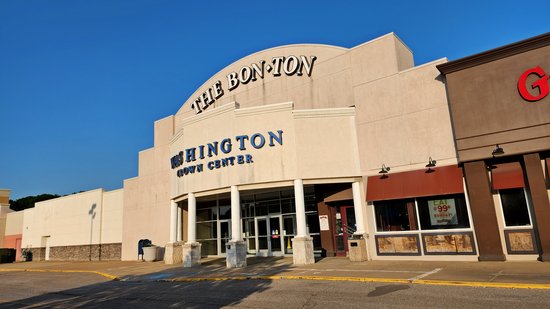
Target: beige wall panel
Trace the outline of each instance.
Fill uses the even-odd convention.
[[[394,42],[396,50],[397,56],[397,60],[398,70],[401,71],[406,70],[413,67],[414,65],[414,61],[412,51],[396,36],[394,36]]]
[[[143,150],[139,152],[138,157],[138,175],[141,176],[153,174],[155,171],[153,161],[154,163],[155,148],[148,148],[150,149]]]
[[[448,110],[446,106],[442,106],[436,108],[428,109],[424,111],[408,114],[405,119],[407,125],[406,134],[409,141],[409,149],[408,149],[410,164],[427,164],[429,156],[438,161],[449,159],[456,159],[456,152],[454,147],[452,131],[450,124],[450,120]]]
[[[352,70],[352,76],[353,84],[357,85],[383,77],[398,73],[395,44],[393,34],[389,34],[375,39],[353,48],[349,51]]]
[[[165,167],[165,170],[160,172],[127,180],[124,183],[123,233],[122,239],[122,260],[137,260],[137,243],[139,239],[149,238],[153,243],[161,246],[168,242],[169,238],[169,212],[170,208],[169,189],[169,177],[168,172]],[[166,165],[169,166],[169,160],[165,159]]]
[[[104,192],[103,197],[103,203],[101,231],[101,243],[120,243],[122,242],[123,198],[124,197],[123,190],[124,189],[114,190],[115,191]]]
[[[21,247],[24,248],[36,247],[40,247],[40,238],[37,237],[35,230],[42,229],[42,221],[38,220],[39,221],[35,220],[35,214],[36,208],[31,208],[23,210],[23,224],[22,239],[22,243]]]
[[[169,142],[173,135],[174,131],[174,116],[169,116],[162,119],[155,121],[154,126],[154,143],[155,147],[169,144]]]
[[[397,74],[355,87],[354,91],[358,117],[358,140],[360,152],[361,164],[363,174],[368,175],[377,173],[382,164],[392,167],[394,171],[422,168],[427,162],[429,157],[442,163],[453,164],[457,162],[450,117],[446,101],[445,86],[440,80],[439,73],[435,66],[445,60],[438,60]]]
[[[354,88],[354,99],[357,109],[357,124],[363,124],[369,122],[379,121],[399,116],[404,114],[404,101],[396,93],[400,86],[400,80],[397,74],[393,76],[381,79],[368,83],[363,84]]]
[[[329,117],[299,118],[295,120],[296,136],[296,146],[298,157],[298,177],[302,179],[315,178],[323,178],[353,176],[359,175],[360,171],[358,159],[358,152],[355,134],[355,125],[354,116],[339,116],[337,117]]]
[[[0,189],[0,204],[9,204],[9,202],[11,190],[7,189]]]
[[[411,113],[439,107],[444,107],[448,109],[445,86],[439,71],[437,70],[436,65],[446,62],[442,59],[428,63],[418,67],[401,72],[399,75],[400,84],[397,92],[404,104],[404,113]]]
[[[381,121],[365,124],[357,125],[358,135],[358,142],[360,149],[362,174],[365,175],[373,174],[374,171],[380,170],[382,163],[393,168],[397,166],[408,165],[409,161],[409,155],[406,151],[410,148],[406,136],[406,125],[401,117],[395,117]]]
[[[37,203],[32,211],[34,213],[27,222],[27,215],[24,215],[24,229],[23,233],[25,246],[37,247],[41,247],[41,238],[44,236],[50,236],[50,246],[61,246],[96,244],[102,242],[101,237],[102,197],[103,193],[102,189],[94,190]],[[94,217],[90,212],[95,213]]]
[[[14,212],[7,214],[6,221],[5,235],[11,235],[22,234],[23,228],[23,216],[24,212],[22,211],[17,211],[19,212]]]

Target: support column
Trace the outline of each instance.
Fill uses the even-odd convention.
[[[183,241],[182,240],[182,234],[183,230],[182,229],[183,227],[182,208],[178,206],[177,211],[177,234],[176,238],[177,242]]]
[[[188,239],[187,243],[195,243],[196,241],[196,199],[194,193],[189,193],[188,196]]]
[[[165,264],[174,264],[182,262],[182,244],[177,242],[181,239],[177,239],[179,234],[181,237],[181,220],[179,214],[182,212],[179,212],[180,209],[177,203],[173,200],[171,200],[170,209],[170,241],[165,247],[164,256],[164,260]]]
[[[196,241],[196,199],[194,193],[189,192],[188,197],[188,241],[184,244],[183,249],[183,267],[191,267],[200,264],[201,252],[201,244]]]
[[[474,226],[478,245],[479,252],[478,261],[502,261],[506,260],[503,250],[498,225],[493,197],[486,166],[485,161],[476,161],[464,163],[464,174],[466,182]]]
[[[226,264],[227,268],[245,267],[247,265],[246,254],[247,253],[246,244],[242,239],[241,224],[241,211],[240,194],[237,186],[233,185],[231,188],[231,240],[227,243],[226,254]]]
[[[237,186],[231,186],[231,230],[232,234],[231,241],[242,241],[241,224],[240,194],[237,187]]]
[[[307,230],[305,210],[305,203],[303,187],[303,182],[300,178],[294,181],[294,187],[296,211],[297,235],[292,239],[293,247],[293,263],[297,265],[313,264],[315,262],[313,250],[313,239],[307,234]]]
[[[176,242],[177,234],[177,203],[173,200],[171,200],[170,209],[170,236],[170,243],[172,243]]]
[[[550,261],[550,203],[545,181],[544,176],[544,172],[538,152],[533,154],[527,154],[523,156],[524,168],[530,195],[530,202],[534,211],[533,215],[533,225],[539,248],[539,260],[546,262]]]
[[[352,192],[353,196],[354,210],[356,221],[356,231],[353,236],[353,239],[348,239],[349,257],[351,261],[359,262],[368,260],[366,237],[366,232],[364,226],[364,220],[362,206],[361,190],[361,186],[359,182],[352,182]]]
[[[356,225],[357,229],[354,235],[360,235],[364,237],[366,233],[364,226],[364,218],[362,208],[361,187],[359,182],[353,182],[352,185],[353,200],[354,204],[354,209],[356,220]]]

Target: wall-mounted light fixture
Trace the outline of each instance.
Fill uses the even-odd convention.
[[[433,167],[435,167],[437,162],[431,158],[431,155],[429,158],[428,164],[424,167],[426,167],[429,169],[425,172],[430,173],[434,171],[432,168]]]
[[[504,155],[503,154],[505,153],[502,147],[499,146],[499,144],[496,144],[496,148],[492,151],[492,156]]]
[[[381,171],[380,169],[379,174],[382,174],[381,179],[389,178],[388,177],[387,173],[390,171],[390,167],[386,167],[385,164],[382,164]]]
[[[380,171],[379,170],[379,174],[386,174],[390,171],[390,167],[386,167],[385,164],[382,164],[382,167]]]

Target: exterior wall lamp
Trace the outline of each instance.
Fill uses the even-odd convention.
[[[499,146],[499,144],[496,144],[496,148],[492,151],[492,156],[495,157],[493,156],[503,155],[505,153],[502,147]]]
[[[431,155],[429,158],[428,164],[424,167],[426,167],[429,169],[425,172],[428,173],[434,172],[435,171],[431,168],[434,167],[435,167],[437,162],[431,158]]]
[[[382,167],[378,173],[378,174],[382,174],[382,177],[380,178],[388,178],[388,175],[385,175],[390,171],[390,167],[385,165],[386,164],[382,164]]]
[[[387,172],[388,173],[390,171],[390,167],[386,167],[385,164],[382,164],[382,167],[380,171],[379,170],[379,174],[382,174],[380,178],[383,179],[388,178]]]
[[[382,167],[380,171],[379,170],[379,174],[386,174],[390,171],[390,167],[386,167],[385,164],[382,164]]]

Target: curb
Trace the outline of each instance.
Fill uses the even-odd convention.
[[[420,279],[416,280],[404,279],[375,278],[363,277],[341,277],[319,276],[281,276],[273,275],[271,276],[246,276],[224,277],[192,277],[188,278],[182,277],[176,278],[155,280],[154,282],[189,282],[212,281],[249,280],[301,280],[357,282],[380,283],[393,283],[410,284],[433,285],[453,286],[474,287],[493,288],[516,289],[539,289],[550,290],[550,284],[509,283],[485,282],[441,280],[426,280]],[[30,272],[73,273],[87,273],[99,275],[108,279],[115,281],[125,281],[129,282],[132,280],[122,280],[117,276],[103,272],[87,270],[69,270],[47,269],[36,269],[0,268],[0,272]]]
[[[328,281],[368,282],[373,283],[395,283],[433,285],[456,286],[471,287],[496,288],[515,289],[545,289],[550,290],[550,284],[507,283],[485,282],[459,281],[433,280],[421,280],[397,279],[358,277],[337,277],[315,276],[243,276],[241,277],[209,277],[187,278],[177,278],[156,280],[158,282],[188,282],[211,281],[245,280],[305,280]]]
[[[118,281],[120,281],[120,278],[114,275],[102,272],[97,271],[79,270],[67,270],[45,269],[25,269],[11,268],[7,269],[3,268],[0,268],[0,272],[41,272],[62,273],[87,273],[99,275],[111,280]]]

